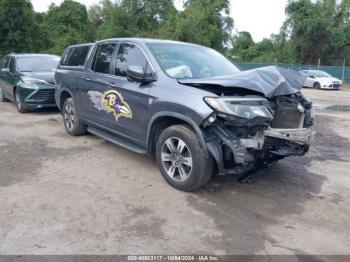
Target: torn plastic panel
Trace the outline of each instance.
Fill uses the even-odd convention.
[[[280,96],[294,94],[298,92],[302,88],[306,78],[306,76],[298,72],[291,70],[272,66],[243,71],[228,76],[194,79],[179,79],[178,82],[182,84],[191,86],[211,92],[219,96],[224,95],[246,94],[248,89],[254,94],[262,95],[267,98],[271,98],[276,96]]]
[[[205,136],[208,148],[215,160],[220,174],[242,174],[268,166],[272,163],[289,156],[303,156],[308,150],[312,133],[309,127],[314,123],[312,103],[299,93],[271,98],[265,105],[273,116],[270,120],[263,117],[258,117],[251,119],[225,114],[216,110],[203,124],[203,132]]]

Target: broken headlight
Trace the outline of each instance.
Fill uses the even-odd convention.
[[[269,119],[273,119],[273,117],[267,106],[268,103],[266,99],[262,98],[248,97],[206,97],[204,99],[207,104],[214,109],[219,112],[247,119],[253,119],[257,117],[260,117]]]

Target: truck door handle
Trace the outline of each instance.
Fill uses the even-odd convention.
[[[91,79],[87,77],[78,77],[83,80],[90,81]]]

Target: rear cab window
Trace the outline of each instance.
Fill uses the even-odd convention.
[[[63,55],[61,63],[62,66],[79,67],[83,67],[87,58],[92,45],[84,45],[82,46],[77,46],[69,47],[65,52]]]

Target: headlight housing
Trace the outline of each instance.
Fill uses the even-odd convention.
[[[32,84],[37,85],[35,84],[42,85],[52,85],[44,80],[34,78],[25,76],[23,77],[22,78],[23,83],[28,84]]]
[[[235,116],[240,118],[249,119],[253,119],[258,117],[263,118],[269,119],[273,120],[273,117],[267,106],[267,100],[263,98],[257,97],[258,98],[252,97],[205,97],[204,99],[207,104],[212,108],[217,111],[222,113]]]

